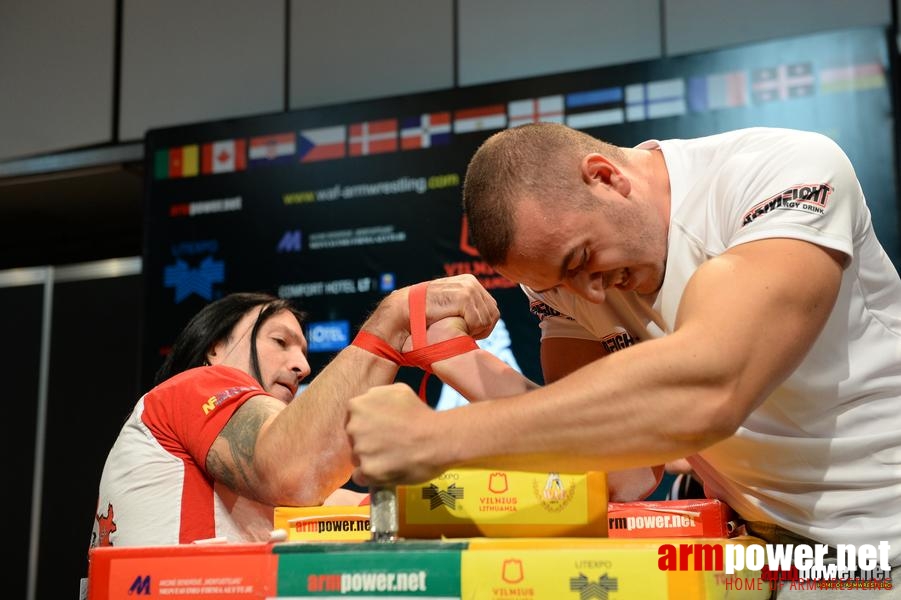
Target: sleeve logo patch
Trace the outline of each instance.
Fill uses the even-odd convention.
[[[748,225],[759,217],[777,209],[799,210],[823,214],[829,197],[833,191],[833,187],[825,183],[818,184],[802,184],[790,187],[761,202],[750,209],[743,217],[742,226]]]

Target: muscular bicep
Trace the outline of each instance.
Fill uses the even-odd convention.
[[[557,337],[550,337],[542,340],[540,350],[540,357],[543,375],[545,382],[550,383],[559,379],[571,372],[606,355],[606,351],[598,341],[584,339]]]
[[[803,241],[779,238],[750,242],[736,247],[702,265],[691,279],[684,292],[677,316],[674,338],[678,337],[688,365],[692,365],[698,378],[705,378],[729,392],[722,396],[731,402],[731,415],[738,424],[780,383],[799,365],[824,326],[835,303],[842,276],[843,254]]]
[[[267,396],[254,396],[238,408],[214,441],[207,455],[206,466],[208,474],[217,482],[226,486],[237,494],[265,502],[265,482],[258,472],[255,463],[256,443],[261,431],[285,406],[280,400]]]

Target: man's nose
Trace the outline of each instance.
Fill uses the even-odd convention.
[[[301,381],[310,374],[311,368],[307,359],[303,353],[300,353],[298,357],[296,358],[292,367],[292,371],[297,375],[299,381]]]

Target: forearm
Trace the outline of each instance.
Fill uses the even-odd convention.
[[[331,493],[347,481],[352,471],[350,447],[344,428],[347,417],[348,400],[374,386],[390,383],[396,375],[398,367],[389,361],[354,346],[350,346],[339,353],[298,397],[285,408],[272,422],[258,442],[257,453],[270,479],[270,488],[285,494],[280,504],[309,505],[320,504]]]
[[[480,348],[475,350],[433,363],[432,368],[435,375],[451,386],[471,402],[492,398],[499,398],[522,394],[539,386],[491,353]]]
[[[730,433],[719,419],[726,392],[719,379],[709,377],[709,368],[699,364],[694,370],[683,357],[678,370],[667,356],[685,354],[672,339],[666,338],[637,345],[586,366],[558,381],[528,394],[470,405],[435,414],[435,428],[456,432],[452,444],[434,448],[436,464],[443,468],[451,464],[516,469],[559,469],[562,464],[574,470],[598,470],[611,471],[658,464],[696,452]],[[704,358],[698,354],[695,360],[702,363]]]

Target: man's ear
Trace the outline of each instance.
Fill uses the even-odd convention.
[[[628,196],[631,190],[631,183],[623,174],[615,164],[610,161],[607,157],[597,153],[591,153],[582,158],[580,165],[580,169],[584,183],[591,185],[594,182],[600,182],[613,188],[623,196]]]

